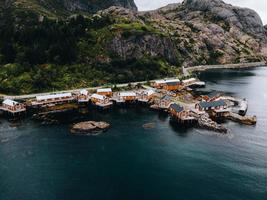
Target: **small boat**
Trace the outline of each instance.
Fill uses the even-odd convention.
[[[245,99],[244,99],[240,102],[239,107],[239,109],[238,114],[244,116],[246,115],[248,108],[248,101]]]

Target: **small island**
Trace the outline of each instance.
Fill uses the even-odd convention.
[[[84,121],[86,122],[81,122],[73,125],[71,128],[71,133],[74,134],[83,134],[98,135],[100,132],[105,131],[110,128],[110,124],[102,121],[98,122],[94,121]]]

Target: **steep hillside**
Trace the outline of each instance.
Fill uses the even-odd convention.
[[[112,6],[118,6],[123,7],[134,10],[138,10],[134,2],[134,0],[5,0],[5,5],[8,6],[14,6],[19,9],[19,8],[31,10],[40,14],[43,15],[51,17],[61,17],[66,16],[77,13],[87,14],[90,13],[94,13],[100,10],[108,8]]]
[[[164,76],[171,76],[179,73],[181,66],[187,66],[205,64],[248,62],[267,60],[267,32],[256,12],[251,10],[232,6],[220,0],[186,0],[180,4],[172,4],[154,11],[144,12],[137,12],[132,1],[112,1],[116,2],[127,2],[124,6],[132,9],[114,6],[100,11],[93,15],[89,14],[86,6],[79,6],[92,1],[73,0],[57,1],[38,1],[26,7],[28,1],[16,0],[16,4],[6,1],[4,10],[0,13],[0,92],[11,93],[25,93],[58,89],[83,87],[102,84],[152,79]],[[94,7],[103,8],[102,3],[96,3]],[[72,15],[76,13],[85,15]],[[19,1],[22,5],[17,5]]]

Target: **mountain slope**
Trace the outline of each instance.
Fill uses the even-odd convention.
[[[6,0],[5,4],[10,6],[14,6],[17,8],[28,9],[46,16],[53,17],[59,17],[66,16],[77,13],[84,13],[82,14],[94,13],[100,10],[108,8],[111,6],[119,6],[134,10],[135,10],[136,12],[137,8],[133,0]]]
[[[35,1],[39,7],[30,7],[12,4],[4,8],[0,14],[0,92],[11,93],[27,93],[59,89],[85,87],[94,85],[153,79],[160,77],[178,75],[181,66],[188,66],[204,64],[217,64],[260,61],[267,60],[267,32],[258,15],[253,10],[234,7],[219,0],[186,0],[180,4],[172,4],[154,11],[144,12],[136,12],[135,7],[130,9],[113,6],[103,10],[99,10],[97,14],[91,15],[84,8],[62,5],[63,1],[52,1],[56,4],[51,5],[51,1]],[[96,4],[97,7],[102,7],[102,4]],[[85,15],[72,15],[76,13]],[[69,0],[65,2],[75,2]]]

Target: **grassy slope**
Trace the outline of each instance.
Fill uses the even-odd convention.
[[[47,13],[48,18],[46,18],[41,22],[39,22],[39,16],[31,12],[32,8],[39,13],[44,13],[48,12],[37,4],[32,4],[27,7],[28,1],[22,5],[30,9],[15,9],[7,11],[4,15],[5,22],[1,30],[10,30],[10,33],[0,31],[0,68],[0,92],[14,94],[23,94],[36,92],[67,89],[94,86],[112,83],[122,83],[130,81],[136,81],[152,79],[175,74],[179,70],[171,68],[164,58],[153,58],[147,57],[137,60],[134,59],[125,61],[116,58],[105,50],[105,44],[118,32],[125,35],[134,34],[160,34],[160,32],[149,26],[142,25],[138,23],[117,23],[113,19],[85,18],[81,18],[65,20],[55,20],[52,13]],[[105,62],[108,58],[112,58],[112,62]]]

